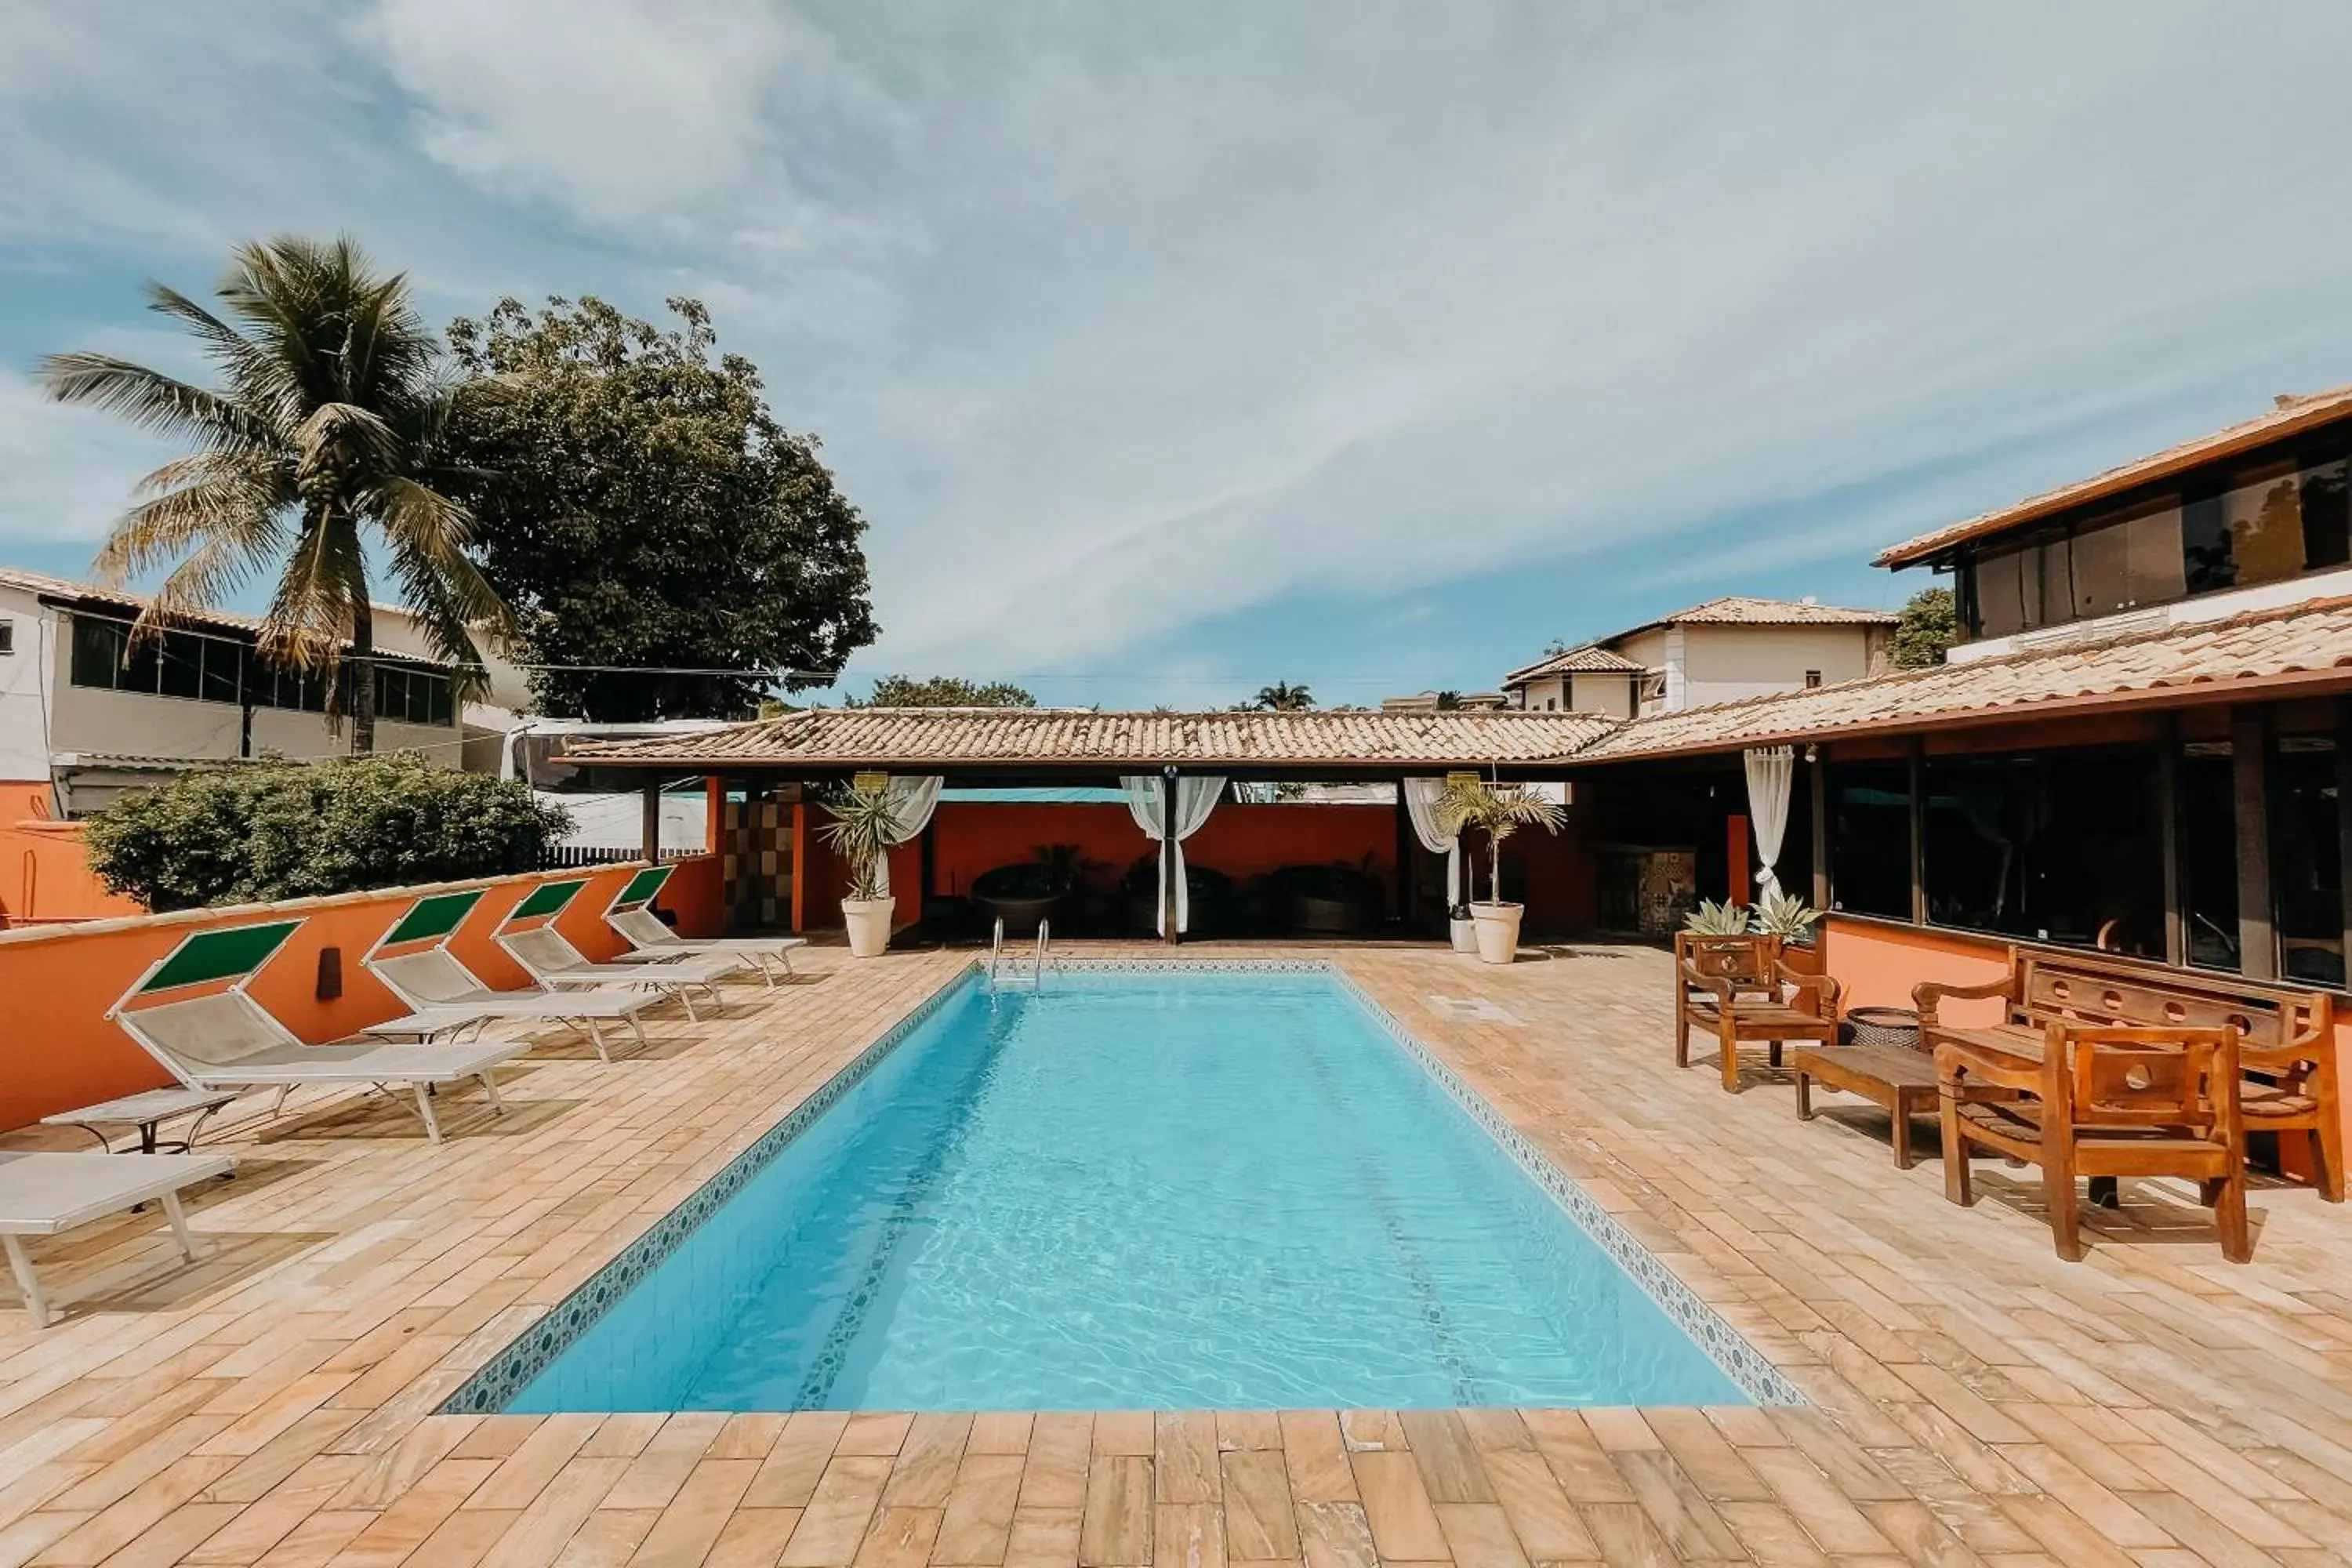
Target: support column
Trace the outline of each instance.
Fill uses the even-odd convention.
[[[1911,922],[1924,927],[1927,922],[1927,901],[1924,878],[1924,844],[1926,805],[1924,794],[1924,742],[1916,736],[1911,741],[1906,761],[1909,801],[1909,859]]]
[[[1161,915],[1162,941],[1171,946],[1181,941],[1177,918],[1178,872],[1174,864],[1177,840],[1177,770],[1172,765],[1164,769],[1161,779]]]
[[[1418,840],[1413,829],[1405,798],[1405,781],[1397,781],[1394,819],[1396,900],[1398,921],[1409,930],[1417,912],[1417,879],[1413,853],[1418,847]]]
[[[2268,784],[2269,722],[2266,711],[2254,706],[2231,709],[2232,778],[2242,975],[2251,979],[2273,979],[2278,972],[2271,865],[2271,841]]]
[[[658,777],[651,777],[641,788],[641,858],[658,864],[661,858],[660,828],[661,825],[661,788]]]
[[[791,930],[797,934],[805,930],[805,906],[809,870],[809,839],[806,804],[795,801],[791,806],[791,889],[790,897]]]
[[[1811,833],[1811,902],[1816,909],[1825,911],[1832,908],[1831,871],[1827,778],[1828,746],[1817,745],[1809,749],[1808,765]]]
[[[2179,780],[2182,743],[2177,714],[2165,714],[2159,721],[2158,792],[2165,961],[2169,967],[2183,967],[2186,963],[2187,927],[2182,873],[2182,816],[2179,800]]]

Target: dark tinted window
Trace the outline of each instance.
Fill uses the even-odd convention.
[[[2158,758],[2152,751],[2080,751],[2008,756],[1928,759],[1926,764],[1925,883],[1931,922],[2058,943],[2160,958],[2164,951],[2162,862],[2158,799]]]
[[[1906,919],[1910,916],[1910,808],[1907,764],[1900,762],[1832,763],[1828,777],[1832,821],[1832,888],[1833,907],[1843,910]]]
[[[122,623],[79,616],[73,617],[69,679],[76,686],[110,689],[120,685],[128,629]]]
[[[205,642],[199,636],[182,632],[170,632],[162,637],[157,650],[159,664],[159,691],[163,696],[193,700],[202,695],[202,674]]]

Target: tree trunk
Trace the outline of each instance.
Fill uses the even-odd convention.
[[[372,607],[362,594],[354,605],[351,650],[347,657],[352,755],[372,755],[375,748],[375,687],[373,676]]]

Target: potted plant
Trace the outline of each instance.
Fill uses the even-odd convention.
[[[1790,945],[1810,946],[1812,942],[1816,927],[1823,912],[1810,906],[1801,896],[1784,891],[1775,893],[1756,905],[1753,911],[1753,929]]]
[[[1752,929],[1750,912],[1747,908],[1728,901],[1704,900],[1685,916],[1682,930],[1694,935],[1727,936],[1746,934]]]
[[[1567,820],[1562,807],[1515,785],[1489,785],[1475,780],[1452,784],[1440,802],[1438,816],[1440,833],[1455,834],[1475,827],[1488,839],[1489,900],[1471,903],[1470,912],[1476,928],[1478,957],[1486,963],[1506,964],[1514,961],[1524,908],[1520,903],[1503,901],[1500,888],[1502,843],[1524,826],[1538,826],[1555,836]]]
[[[852,788],[838,792],[824,803],[830,819],[818,829],[829,847],[843,859],[849,872],[850,887],[842,905],[851,952],[857,958],[880,956],[888,946],[895,900],[881,890],[882,870],[898,828],[894,806],[886,791]]]

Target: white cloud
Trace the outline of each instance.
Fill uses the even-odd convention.
[[[103,416],[47,402],[33,381],[0,367],[0,536],[39,545],[87,540],[92,550],[129,501],[131,482],[173,455],[170,449]]]
[[[516,0],[491,6],[467,0],[383,0],[369,34],[382,43],[392,77],[415,98],[421,144],[434,159],[493,188],[549,198],[600,222],[665,216],[739,187],[758,160],[775,157],[761,109],[793,38],[781,12],[756,0]]]

